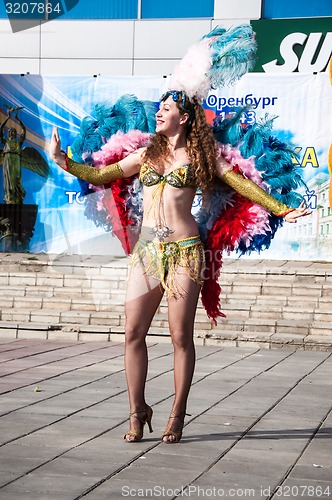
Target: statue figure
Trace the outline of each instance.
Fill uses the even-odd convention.
[[[4,148],[0,150],[0,163],[3,167],[4,183],[4,189],[5,193],[4,202],[7,204],[22,204],[26,193],[22,185],[22,181],[21,168],[24,167],[46,178],[50,175],[50,170],[47,163],[39,152],[34,148],[29,147],[21,148],[26,138],[26,129],[24,125],[17,115],[19,110],[23,107],[12,107],[6,106],[8,109],[8,115],[0,127],[0,144]],[[21,126],[22,131],[18,138],[17,128],[11,127],[8,130],[6,139],[5,132],[5,125],[12,116],[12,112],[14,117]]]

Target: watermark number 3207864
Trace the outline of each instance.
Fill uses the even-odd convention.
[[[28,15],[28,16],[49,14],[61,14],[63,11],[62,6],[60,2],[33,2],[30,1],[26,2],[5,2],[6,13],[9,15],[19,16],[23,16]]]

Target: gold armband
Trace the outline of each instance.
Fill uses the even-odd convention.
[[[232,170],[229,170],[221,176],[221,180],[223,181],[241,195],[253,202],[259,204],[275,215],[280,216],[284,216],[294,210],[286,205],[280,202],[251,180]]]
[[[123,177],[123,171],[121,167],[118,163],[111,164],[100,168],[97,168],[84,164],[77,163],[67,156],[66,157],[66,166],[65,170],[71,174],[95,186],[103,185]]]

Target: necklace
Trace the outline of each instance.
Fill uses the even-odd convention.
[[[174,230],[171,230],[168,226],[160,224],[155,225],[151,230],[151,232],[159,241],[163,242],[170,234],[174,233]]]

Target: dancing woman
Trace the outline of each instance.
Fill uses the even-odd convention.
[[[144,426],[147,422],[151,432],[152,410],[145,400],[145,388],[148,362],[146,336],[155,313],[165,292],[168,302],[168,317],[170,333],[174,349],[174,375],[175,395],[169,420],[161,439],[168,443],[177,443],[181,439],[188,396],[195,366],[195,351],[193,339],[194,321],[200,290],[203,283],[204,257],[204,247],[199,235],[197,224],[191,212],[192,205],[197,188],[201,190],[203,198],[208,197],[217,178],[248,199],[263,206],[275,215],[282,216],[287,222],[294,223],[297,219],[310,213],[302,203],[297,209],[286,207],[253,182],[230,168],[222,154],[220,154],[210,126],[206,121],[204,111],[197,99],[191,98],[182,90],[170,90],[161,97],[160,107],[156,114],[156,132],[151,136],[148,146],[137,150],[118,162],[98,169],[74,162],[62,151],[58,130],[54,128],[50,148],[50,157],[64,170],[96,186],[106,184],[116,179],[138,174],[143,187],[143,201],[144,213],[140,239],[133,250],[125,303],[125,366],[130,408],[130,429],[123,438],[128,442],[136,442],[142,439]]]

